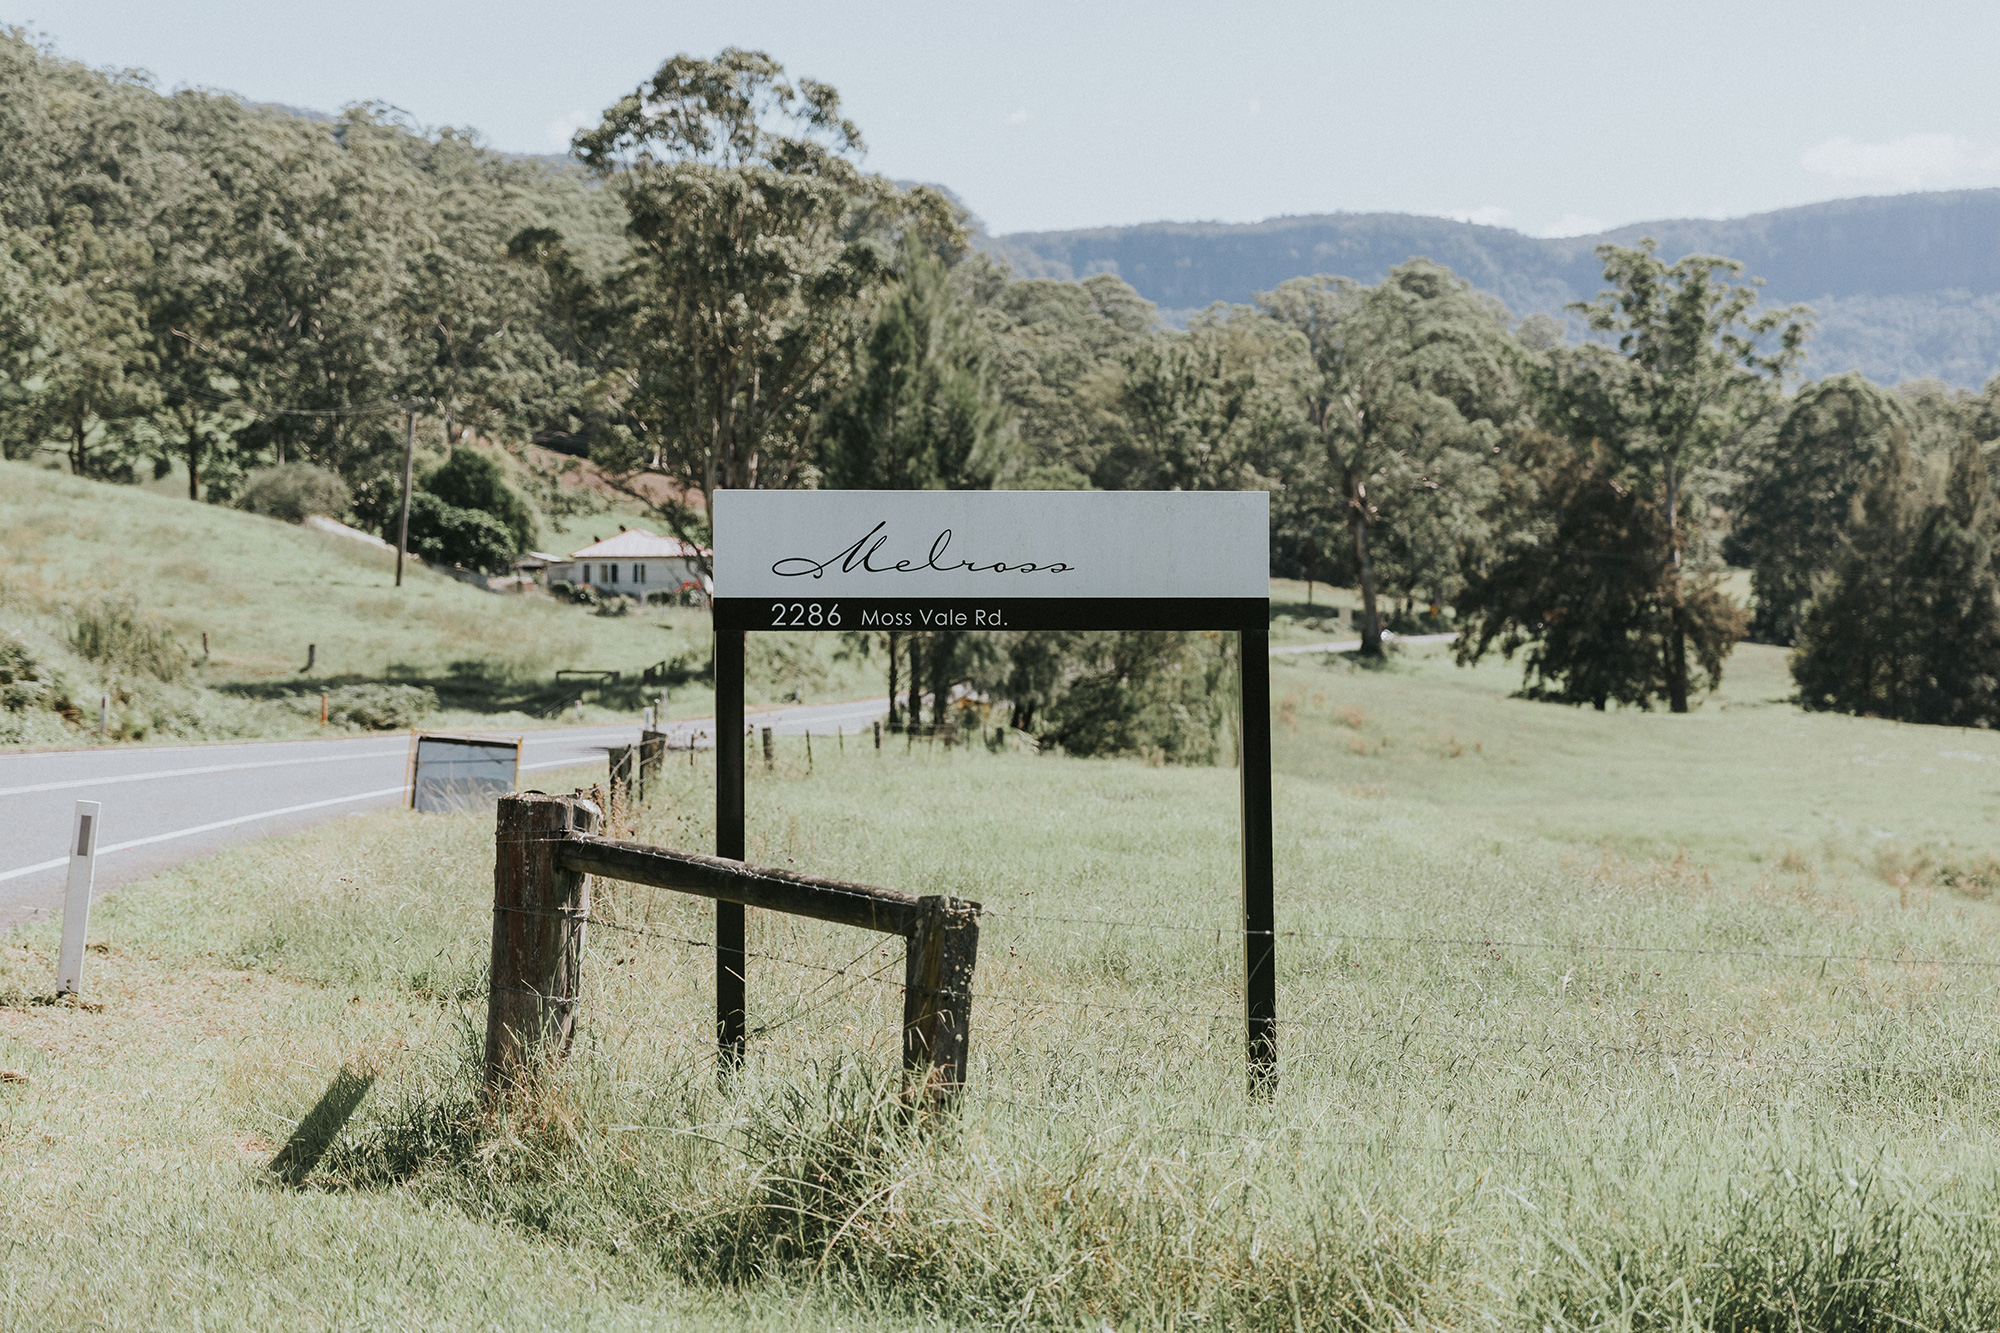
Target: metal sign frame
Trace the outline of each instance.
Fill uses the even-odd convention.
[[[1259,492],[1157,493],[1113,492],[720,492],[715,495],[716,856],[745,860],[746,635],[755,629],[795,632],[1058,629],[1235,631],[1240,645],[1239,769],[1247,1052],[1252,1088],[1268,1089],[1275,1076],[1277,1040],[1269,651],[1268,496]],[[744,907],[716,902],[717,1026],[724,1067],[741,1062],[747,1034]],[[1222,515],[1216,560],[1194,568],[1168,567],[1165,541],[1178,535],[1163,528],[1178,514]],[[1005,532],[985,532],[979,550],[939,520],[911,532],[896,529],[893,516],[978,513],[987,507],[1014,521]],[[809,520],[831,509],[846,524],[832,541],[815,541]],[[725,535],[725,516],[761,549],[752,565]],[[1100,554],[1103,572],[1066,553],[1065,539]],[[1230,595],[1245,592],[1252,564],[1261,596]],[[764,566],[776,538],[788,552]],[[877,509],[893,517],[869,524]]]
[[[412,732],[406,774],[406,808],[418,811],[425,761],[422,753],[426,743],[465,747],[482,750],[509,750],[513,763],[513,772],[505,789],[495,787],[495,798],[507,790],[518,789],[521,751],[524,737],[518,736],[500,736],[460,733],[430,732]]]

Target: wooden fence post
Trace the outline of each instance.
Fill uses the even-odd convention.
[[[662,731],[647,730],[642,732],[639,746],[640,784],[642,799],[645,792],[659,775],[663,768],[668,739],[668,734]]]
[[[634,801],[632,780],[634,775],[633,746],[613,746],[608,748],[608,779],[609,809],[605,814],[615,819],[629,812]]]
[[[920,898],[916,925],[907,941],[903,1048],[905,1072],[923,1071],[921,1084],[911,1095],[933,1110],[954,1105],[967,1074],[972,982],[977,952],[979,903],[935,895]]]
[[[595,804],[580,798],[522,794],[499,798],[496,823],[494,917],[485,1067],[486,1090],[490,1097],[520,1082],[538,1060],[559,1061],[566,1052],[572,1036],[579,991],[584,924],[589,908],[587,876],[560,868],[556,847],[569,832],[593,833],[601,815]]]
[[[773,768],[775,758],[774,735],[772,727],[763,727],[761,731],[761,737],[764,765],[768,771]]]
[[[881,748],[882,736],[882,724],[878,719],[873,725],[873,731],[874,747],[878,752]]]

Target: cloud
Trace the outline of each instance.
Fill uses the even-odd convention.
[[[1248,113],[1253,116],[1258,115],[1261,111],[1261,107],[1260,102],[1256,99],[1250,99],[1247,104]]]
[[[567,151],[575,133],[596,123],[600,117],[579,109],[570,112],[554,121],[550,122],[545,132],[548,143]]]
[[[1600,217],[1568,212],[1533,234],[1543,238],[1562,238],[1596,234],[1609,229],[1609,224]]]
[[[1501,227],[1510,225],[1513,217],[1511,210],[1497,205],[1487,205],[1476,208],[1446,212],[1445,216],[1454,220],[1485,226]]]
[[[1030,113],[1023,107],[1013,112],[1008,118],[1008,123],[1017,125],[1024,123],[1030,119]]]
[[[2000,176],[2000,151],[1984,147],[1965,137],[1942,133],[1920,133],[1876,143],[1859,141],[1847,136],[1833,136],[1807,149],[1799,161],[1809,171],[1832,178],[1909,190],[1994,183]]]

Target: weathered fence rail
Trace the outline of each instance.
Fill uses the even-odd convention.
[[[580,991],[584,932],[590,920],[589,877],[596,876],[692,894],[741,908],[756,908],[903,937],[906,941],[903,1059],[906,1070],[921,1077],[912,1094],[935,1108],[953,1103],[965,1080],[970,1024],[971,984],[977,951],[979,903],[942,896],[925,896],[604,837],[595,832],[601,812],[587,798],[523,794],[501,798],[496,823],[495,907],[486,1063],[488,1091],[503,1090],[540,1062],[559,1062],[570,1045]],[[730,1033],[720,1032],[726,1053]]]

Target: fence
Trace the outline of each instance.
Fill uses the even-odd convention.
[[[609,877],[905,938],[903,1062],[924,1069],[934,1105],[956,1099],[1031,1118],[1084,1119],[1097,1126],[1234,1143],[1551,1161],[1645,1159],[1645,1147],[1617,1134],[1518,1133],[1502,1117],[1445,1128],[1405,1123],[1387,1101],[1388,1120],[1360,1122],[1312,1108],[1289,1122],[1186,1113],[1214,1090],[1206,1078],[1241,1018],[1230,1010],[1240,925],[1183,920],[1171,904],[1153,914],[1106,901],[1101,912],[956,905],[988,959],[982,986],[973,986],[970,950],[959,974],[940,933],[936,955],[907,919],[913,896],[598,837],[595,816],[562,832],[549,873]],[[1700,938],[1553,934],[1453,914],[1408,922],[1415,929],[1281,929],[1300,981],[1317,976],[1288,1003],[1286,1065],[1310,1086],[1429,1087],[1449,1103],[1467,1086],[1486,1096],[1511,1079],[1530,1097],[1642,1078],[1784,1105],[1808,1087],[1846,1100],[1858,1095],[1983,1098],[1999,1073],[1982,1045],[1927,1046],[1878,1034],[1858,1042],[1668,1020],[1643,996],[1629,1018],[1526,999],[1529,975],[1652,978],[1673,959],[1697,968],[1711,993],[1849,981],[1851,990],[1894,972],[1981,975],[2000,969],[2000,960],[1911,947],[1703,947]],[[872,942],[852,960],[809,932],[797,947],[769,942],[725,956],[728,981],[742,987],[745,959],[770,961],[785,1001],[738,1028],[756,1045],[760,1070],[813,1069],[828,1046],[798,1024],[814,1017],[825,1035],[894,1029],[892,962]],[[556,898],[515,904],[572,921],[577,966],[503,982],[496,901],[496,983],[540,998],[578,995],[584,925],[624,932],[712,957],[716,943],[645,908],[627,920],[622,898],[593,907]],[[1361,1003],[1331,987],[1352,967],[1392,974],[1399,991],[1415,976],[1446,1002],[1408,1011]],[[565,1041],[574,1002],[555,998],[510,1029]],[[674,1017],[671,1043],[733,1065],[745,1048],[683,1029]],[[803,737],[774,738],[792,780],[808,776]],[[979,1071],[967,1088],[971,1009],[982,1030]],[[771,884],[810,886],[804,911],[771,894]],[[1142,1097],[1125,1116],[1104,1117],[1107,1097]],[[1537,961],[1487,974],[1507,954]]]
[[[942,896],[926,897],[597,836],[600,809],[581,795],[552,797],[525,793],[500,800],[496,825],[495,901],[485,1069],[488,1091],[502,1091],[540,1063],[559,1061],[571,1045],[581,985],[584,932],[591,920],[587,876],[595,875],[902,937],[906,943],[902,1055],[906,1071],[922,1073],[911,1099],[937,1109],[954,1102],[964,1081],[970,1026],[971,983],[977,952],[979,903]],[[741,959],[734,972],[741,986]]]
[[[657,779],[663,766],[669,739],[669,733],[644,729],[636,746],[613,746],[608,749],[609,777],[609,795],[613,807],[620,809],[645,800],[649,785]]]

